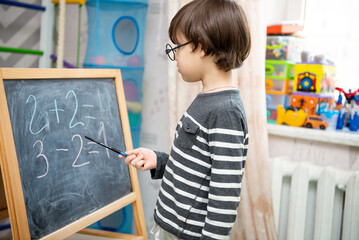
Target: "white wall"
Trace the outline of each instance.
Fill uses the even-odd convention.
[[[304,16],[304,8],[305,0],[266,0],[268,1],[264,1],[265,5],[265,11],[266,15],[265,18],[268,26],[269,25],[274,24],[285,21],[294,22],[302,21]]]
[[[359,147],[344,145],[340,143],[337,144],[313,140],[308,139],[308,140],[296,138],[280,136],[273,134],[269,134],[269,150],[270,158],[281,156],[288,156],[293,161],[300,162],[307,161],[323,167],[330,166],[345,170],[350,170],[359,171]],[[322,131],[320,130],[312,130],[315,131]]]

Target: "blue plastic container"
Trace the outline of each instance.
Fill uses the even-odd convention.
[[[148,4],[148,0],[87,0],[86,5],[88,16],[88,40],[86,53],[83,66],[86,68],[120,68],[123,82],[130,124],[133,147],[138,148],[140,143],[142,100],[142,86],[144,67],[144,39],[146,16]],[[131,204],[101,220],[89,226],[91,228],[114,231],[124,233],[132,233],[133,213]]]
[[[87,49],[83,67],[98,68],[132,67],[136,68],[143,67],[143,52],[146,15],[148,5],[147,1],[111,0],[87,0],[86,5],[88,16],[88,38]]]

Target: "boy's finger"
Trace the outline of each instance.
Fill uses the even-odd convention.
[[[140,159],[142,160],[140,160],[136,163],[136,167],[137,169],[141,169],[143,166],[145,162],[143,161],[145,160]]]
[[[139,150],[138,149],[135,149],[127,151],[124,153],[127,155],[135,155],[133,154],[137,155],[139,152]]]
[[[137,155],[131,162],[131,165],[134,167],[136,167],[137,163],[143,159],[143,155],[141,154]],[[131,155],[134,156],[136,155]]]
[[[136,157],[136,155],[129,155],[129,156],[125,158],[125,162],[127,165],[131,163]]]

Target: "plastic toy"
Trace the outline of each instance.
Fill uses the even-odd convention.
[[[352,99],[355,101],[356,105],[359,105],[359,95],[357,95]]]
[[[277,110],[277,121],[276,123],[280,125],[284,123],[284,124],[295,127],[301,127],[305,123],[307,116],[306,112],[305,111],[301,109],[297,111],[289,110],[286,111],[282,105],[278,105]]]
[[[292,107],[301,109],[305,110],[308,114],[314,114],[316,110],[316,106],[318,102],[318,98],[313,97],[315,96],[310,96],[298,95],[296,94],[292,96],[291,105]]]
[[[293,91],[295,92],[297,91],[314,93],[321,94],[334,94],[336,75],[336,67],[333,65],[326,65],[315,63],[299,63],[295,65],[294,84]]]
[[[327,109],[323,111],[322,110],[321,114],[320,114],[323,120],[324,121],[328,123],[328,128],[327,126],[326,130],[334,130],[336,129],[338,120],[339,112],[338,110],[327,110]]]
[[[309,115],[306,120],[304,124],[305,127],[310,128],[318,128],[318,127],[323,130],[324,130],[328,127],[328,123],[324,121],[323,120],[320,115]]]
[[[316,75],[309,72],[303,72],[305,73],[300,73],[298,74],[297,83],[297,91],[310,92],[316,92]]]
[[[359,89],[355,90],[357,91],[352,92],[350,88],[348,92],[347,92],[342,89],[343,88],[335,87],[335,90],[340,91],[338,92],[343,93],[346,99],[346,104],[345,102],[344,107],[347,103],[348,104],[350,105],[352,100],[354,99],[359,91]]]
[[[344,128],[346,120],[347,110],[344,108],[342,108],[339,113],[338,120],[336,128],[338,130],[340,130]]]
[[[341,94],[339,93],[338,99],[337,100],[335,104],[336,105],[335,108],[336,110],[340,110],[343,106],[343,98]]]
[[[355,111],[354,113],[349,115],[349,127],[348,127],[350,131],[354,132],[358,131],[359,127],[359,119],[358,112]]]
[[[328,108],[328,104],[320,104],[318,105],[317,106],[317,114],[321,114],[325,112],[325,110],[326,112]]]
[[[349,130],[352,131],[357,131],[359,128],[359,117],[357,112],[354,112],[354,114],[350,114],[349,119],[350,119]]]
[[[318,114],[327,109],[334,104],[334,96],[330,95],[318,94],[309,93],[301,92],[296,92],[292,94],[291,106],[295,108],[299,108],[305,110],[309,115]]]

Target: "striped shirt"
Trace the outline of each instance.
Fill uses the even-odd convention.
[[[150,171],[153,179],[163,178],[154,214],[155,221],[163,229],[182,239],[228,239],[230,231],[235,221],[237,210],[240,200],[241,186],[248,146],[248,129],[243,105],[238,90],[228,90],[213,93],[199,94],[181,118],[177,126],[175,136],[170,154],[157,151],[157,168]]]

